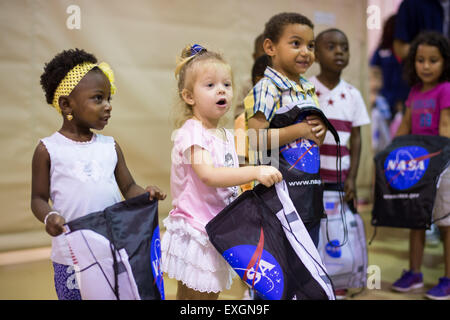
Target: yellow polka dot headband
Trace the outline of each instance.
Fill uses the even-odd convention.
[[[62,96],[68,96],[85,75],[92,69],[97,66],[106,75],[110,82],[111,86],[111,94],[114,94],[116,90],[114,83],[114,74],[112,70],[109,65],[105,61],[99,64],[89,63],[91,62],[86,62],[77,65],[69,71],[60,83],[55,91],[52,106],[61,114],[61,110],[59,106],[59,98]]]

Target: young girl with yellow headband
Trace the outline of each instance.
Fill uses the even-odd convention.
[[[163,200],[166,196],[157,186],[150,186],[145,189],[136,184],[128,169],[121,149],[114,138],[95,133],[90,129],[101,130],[106,126],[111,115],[111,96],[115,91],[113,72],[106,63],[97,64],[96,57],[82,50],[76,49],[61,52],[45,65],[44,72],[41,76],[41,84],[48,102],[62,115],[63,123],[61,128],[50,136],[42,139],[36,147],[32,162],[32,183],[31,208],[37,219],[44,223],[47,233],[52,236],[52,251],[51,258],[53,262],[56,293],[60,300],[80,300],[81,296],[76,281],[70,252],[63,235],[65,223],[92,212],[100,211],[109,206],[121,201],[121,193],[126,200],[149,191],[151,199]],[[50,207],[49,200],[53,203]]]
[[[175,73],[178,80],[178,90],[184,110],[180,123],[181,127],[174,136],[174,146],[172,150],[171,187],[173,209],[164,221],[166,231],[162,239],[162,269],[169,277],[178,280],[177,299],[194,299],[198,300],[217,299],[221,291],[231,287],[231,268],[210,242],[204,226],[238,196],[237,186],[256,179],[267,187],[282,180],[281,174],[276,168],[268,166],[258,166],[238,167],[238,160],[234,145],[234,137],[228,130],[219,127],[219,121],[231,107],[233,94],[231,69],[221,56],[198,45],[193,45],[184,49],[179,59]]]

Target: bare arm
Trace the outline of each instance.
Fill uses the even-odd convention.
[[[441,110],[440,115],[439,130],[439,134],[440,136],[444,136],[450,138],[450,108],[446,108]]]
[[[345,200],[347,202],[356,199],[356,179],[359,166],[360,157],[361,149],[361,134],[360,127],[352,127],[350,139],[350,166],[348,175],[346,180],[344,184]]]
[[[402,121],[395,136],[398,136],[410,134],[411,130],[411,110],[410,108],[406,108],[405,114],[403,116]]]
[[[32,179],[31,202],[31,209],[33,213],[39,221],[43,222],[49,212],[53,211],[49,204],[50,174],[49,176],[50,168],[50,157],[47,150],[42,142],[40,142],[35,150],[32,161]],[[60,215],[52,214],[47,218],[46,232],[52,236],[57,236],[64,232],[64,228],[63,225],[65,222],[64,218]]]
[[[211,187],[227,187],[241,185],[256,180],[268,187],[282,180],[282,175],[276,168],[269,166],[249,166],[236,168],[220,167],[214,167],[210,153],[198,146],[193,146],[190,150],[190,162],[194,171],[203,183]]]
[[[142,194],[146,192],[150,192],[150,200],[154,200],[152,199],[155,198],[159,200],[163,200],[166,198],[166,194],[159,189],[158,187],[154,186],[149,186],[145,189],[140,186],[136,184],[127,166],[121,148],[116,141],[117,163],[115,170],[115,177],[118,184],[120,190],[125,199],[129,199],[137,196]]]

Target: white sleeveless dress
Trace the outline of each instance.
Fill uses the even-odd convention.
[[[54,135],[41,139],[50,156],[50,197],[53,209],[61,214],[67,222],[83,216],[92,212],[100,211],[109,206],[121,201],[122,198],[115,177],[114,172],[117,162],[117,156],[114,138],[94,133],[92,139],[87,142],[76,142],[55,131]],[[52,238],[52,249],[51,260],[57,263],[67,265],[72,265],[72,259],[64,235]]]

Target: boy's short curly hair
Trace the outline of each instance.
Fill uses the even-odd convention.
[[[270,39],[274,43],[278,42],[282,34],[283,30],[286,25],[293,24],[300,24],[309,26],[313,30],[314,26],[310,19],[303,15],[298,13],[284,12],[285,13],[280,13],[270,18],[270,20],[265,24],[264,37]]]
[[[423,31],[414,39],[408,52],[408,56],[406,58],[404,62],[404,72],[403,76],[410,86],[413,86],[422,82],[418,76],[416,71],[415,64],[416,56],[419,45],[427,45],[437,47],[439,51],[443,58],[444,62],[442,73],[438,81],[441,82],[450,81],[450,43],[448,39],[440,33],[435,31]]]
[[[48,104],[52,104],[53,100],[54,94],[59,84],[69,71],[77,65],[84,62],[97,63],[97,58],[92,54],[85,52],[84,50],[75,48],[74,49],[65,50],[58,54],[49,62],[45,64],[43,73],[40,78],[40,83],[45,93],[46,100]]]
[[[322,38],[327,34],[332,32],[336,32],[339,33],[344,36],[348,43],[348,39],[347,36],[342,30],[335,28],[330,28],[325,30],[324,30],[321,32],[315,37],[316,47],[317,49],[317,47],[321,41]]]

